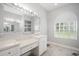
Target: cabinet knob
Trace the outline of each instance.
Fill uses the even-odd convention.
[[[11,54],[11,52],[8,52],[8,54]]]

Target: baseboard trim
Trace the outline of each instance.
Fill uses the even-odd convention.
[[[79,48],[77,48],[65,45],[53,42],[48,41],[48,44],[52,44],[57,45],[63,47],[74,50],[79,51]]]

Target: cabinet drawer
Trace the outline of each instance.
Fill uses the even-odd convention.
[[[19,47],[13,47],[11,48],[10,48],[6,50],[0,51],[0,56],[16,56],[20,55],[20,51]]]
[[[21,49],[21,54],[25,54],[23,53],[27,52],[32,49],[38,46],[38,42],[34,42],[36,43],[33,43],[29,45],[22,48]]]

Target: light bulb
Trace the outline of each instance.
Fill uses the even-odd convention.
[[[57,4],[59,3],[54,3],[55,6],[59,5]]]

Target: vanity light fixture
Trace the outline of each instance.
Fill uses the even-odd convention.
[[[17,7],[20,11],[24,12],[24,14],[27,14],[31,16],[37,16],[38,18],[38,13],[34,12],[28,8],[27,9],[24,5],[23,7],[20,3],[13,3],[13,5]]]
[[[13,22],[16,21],[10,18],[5,18],[6,21],[10,21]]]
[[[8,25],[10,23],[4,22],[5,25]]]
[[[14,19],[16,20],[9,18],[4,19],[7,21],[14,22],[21,23],[21,21],[17,19]]]
[[[21,21],[20,20],[16,20],[17,23],[21,23]]]
[[[58,4],[59,3],[54,3],[54,6],[57,6]]]
[[[14,5],[18,5],[18,3],[14,3]]]

